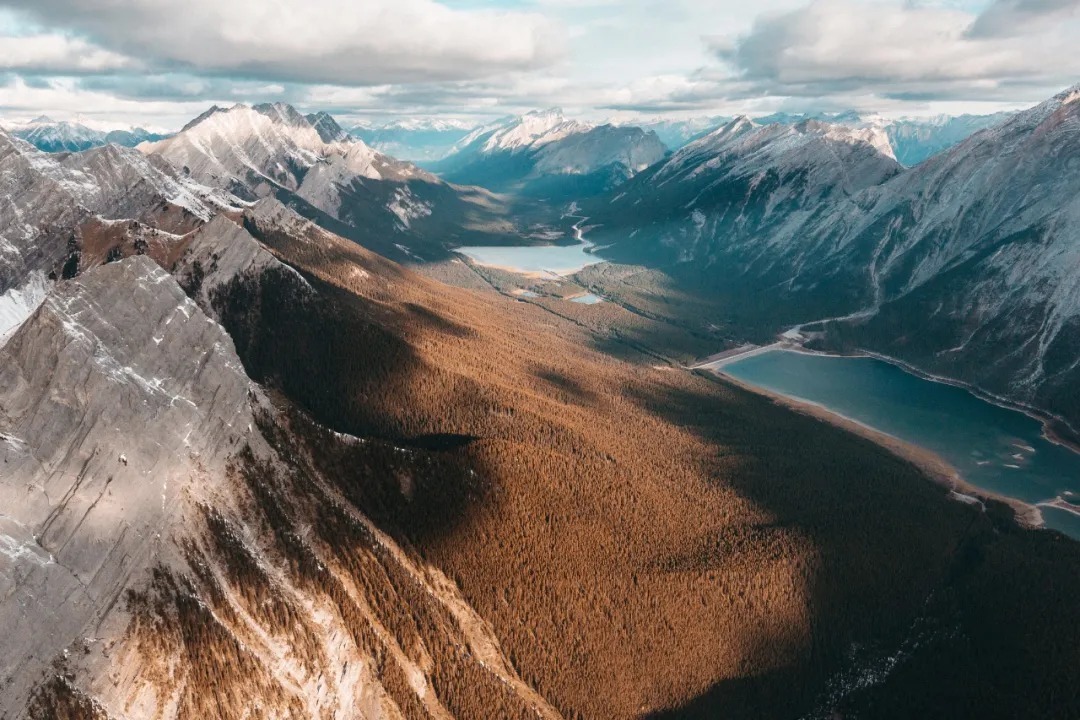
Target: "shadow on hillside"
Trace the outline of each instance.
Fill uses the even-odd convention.
[[[702,377],[698,390],[644,387],[632,389],[637,404],[687,429],[723,452],[723,459],[738,458],[738,473],[716,468],[712,474],[769,514],[771,526],[746,531],[766,535],[779,529],[806,539],[815,550],[816,563],[806,569],[810,620],[808,645],[795,664],[762,675],[722,682],[686,705],[650,716],[660,720],[725,717],[766,718],[797,717],[824,698],[830,679],[848,666],[853,648],[870,649],[869,655],[895,653],[935,590],[946,581],[957,545],[963,541],[976,515],[970,508],[943,500],[944,490],[930,483],[913,467],[873,444],[821,422],[813,421],[736,388]],[[737,547],[718,545],[706,538],[691,554],[661,559],[675,568],[707,568],[738,551]]]
[[[686,626],[718,616],[701,601],[710,592],[749,596],[769,614],[799,622],[721,628],[739,648],[742,676],[719,683],[682,707],[654,715],[655,719],[798,717],[817,704],[837,672],[848,667],[853,647],[874,658],[894,653],[936,589],[941,589],[978,510],[942,500],[944,493],[907,464],[871,443],[706,377],[672,373],[668,382],[632,379],[616,389],[587,373],[605,370],[569,364],[496,378],[483,376],[518,349],[478,343],[498,336],[486,332],[483,304],[454,315],[433,295],[409,294],[408,277],[396,275],[392,300],[378,301],[280,268],[223,287],[213,299],[251,378],[284,394],[303,411],[290,421],[312,462],[348,501],[426,557],[451,558],[463,591],[500,633],[526,680],[549,696],[567,675],[584,685],[610,687],[608,656],[633,664],[719,655],[676,646],[669,637],[699,638]],[[664,508],[639,509],[646,502],[666,502],[679,493],[651,478],[628,480],[635,468],[617,466],[615,456],[629,444],[662,450],[663,429],[596,409],[610,400],[593,387],[616,392],[648,414],[693,434],[708,450],[677,469],[706,475],[754,505],[765,518],[716,538],[720,524],[691,524],[686,512],[672,523],[691,543],[657,543],[636,554],[610,546],[656,525]],[[711,581],[710,573],[741,551],[740,567],[758,568],[790,558],[792,546],[811,559],[803,565],[776,563],[786,595],[760,585],[699,587]],[[659,695],[686,681],[672,669],[648,667]],[[591,421],[612,431],[595,443]],[[653,459],[640,452],[621,455],[641,464]],[[283,458],[299,454],[280,437]],[[699,586],[682,583],[679,574],[692,575]],[[638,660],[628,648],[633,644],[648,656]],[[568,558],[583,548],[586,562]],[[730,542],[746,533],[745,548]],[[551,408],[552,395],[565,407]],[[474,556],[453,555],[462,547]]]
[[[804,681],[795,669],[775,671],[762,676],[741,678],[721,683],[679,708],[649,713],[644,720],[758,720],[775,720],[779,718],[812,717],[807,715],[804,694],[795,690]],[[840,717],[832,718],[828,720],[840,720]]]
[[[318,423],[293,418],[292,425],[306,440],[312,461],[350,502],[409,544],[430,548],[468,526],[471,513],[483,512],[494,487],[503,480],[491,468],[474,467],[467,450],[474,438],[460,429],[488,427],[490,413],[502,403],[496,391],[456,372],[451,357],[436,365],[419,357],[412,344],[439,338],[469,342],[473,333],[459,322],[413,302],[378,303],[313,279],[314,294],[294,272],[270,268],[259,277],[242,279],[222,290],[214,300],[251,377],[281,391]],[[914,470],[869,444],[736,391],[721,393],[705,382],[675,387],[636,383],[624,389],[643,410],[692,431],[716,449],[717,462],[738,458],[738,472],[717,465],[714,474],[769,513],[772,527],[759,528],[746,544],[755,553],[785,552],[781,541],[796,532],[821,557],[819,566],[806,569],[810,620],[807,649],[796,665],[755,679],[721,685],[685,710],[706,718],[712,709],[729,714],[754,707],[765,717],[783,717],[812,703],[853,642],[896,642],[938,578],[957,513],[924,513],[938,491],[920,480]],[[730,558],[732,550],[703,539],[685,555],[657,558],[660,564],[699,573]],[[534,373],[569,405],[592,407],[597,398],[580,378],[558,370]],[[752,657],[790,657],[798,653],[787,636],[742,638]],[[557,438],[538,425],[533,442],[544,453]],[[319,429],[318,425],[365,440],[354,444]],[[794,608],[787,599],[777,599],[777,613],[787,616]],[[523,446],[518,461],[530,461]],[[909,536],[921,524],[919,539]]]
[[[595,404],[597,400],[596,393],[588,388],[578,380],[566,374],[548,369],[540,369],[535,372],[535,376],[551,387],[556,393],[555,397],[572,404],[584,406],[590,406]]]
[[[313,279],[305,280],[291,271],[272,266],[257,276],[244,276],[217,290],[212,299],[251,379],[280,392],[319,425],[295,416],[294,429],[306,437],[319,470],[337,483],[344,495],[379,522],[388,523],[415,541],[427,541],[453,531],[484,494],[484,489],[459,456],[477,438],[467,434],[445,432],[437,410],[447,402],[435,392],[452,393],[454,388],[440,387],[437,370],[420,359],[409,343],[411,335],[432,332],[468,337],[468,329],[416,304],[394,309],[378,305],[339,288]],[[318,430],[318,425],[363,440],[353,445]],[[416,400],[426,389],[425,379],[430,379],[432,407]]]

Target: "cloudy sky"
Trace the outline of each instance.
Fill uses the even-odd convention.
[[[4,0],[0,0],[0,117],[21,120],[44,112],[56,118],[175,128],[210,105],[285,99],[306,110],[325,109],[352,119],[436,115],[479,119],[553,105],[588,118],[681,117],[791,111],[855,109],[892,115],[993,111],[1028,106],[1080,81],[1080,0],[549,0]]]

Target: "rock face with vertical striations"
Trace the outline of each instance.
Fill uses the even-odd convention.
[[[212,108],[169,139],[139,146],[145,154],[162,157],[181,175],[253,202],[271,195],[338,233],[396,260],[445,258],[449,246],[472,239],[501,240],[515,231],[506,217],[502,201],[481,189],[455,187],[412,165],[376,151],[362,141],[343,132],[331,116],[323,112],[305,116],[285,103],[253,106],[239,105],[226,109]]]
[[[452,582],[369,520],[348,494],[406,476],[428,485],[464,471],[423,452],[328,432],[279,398],[273,405],[247,377],[228,334],[184,293],[175,280],[146,256],[98,267],[57,285],[0,352],[0,625],[8,630],[0,641],[0,716],[7,718],[167,718],[206,717],[331,718],[478,717],[488,710],[500,717],[561,717],[513,670],[490,626],[471,608]],[[211,264],[202,292],[269,273],[306,282],[275,258],[240,225],[222,217],[204,227],[191,242],[185,268],[200,260]],[[308,224],[273,202],[251,218],[285,232],[290,215],[301,228]],[[349,480],[324,472],[328,462],[353,467]]]
[[[8,307],[12,314],[17,307],[33,308],[24,301],[29,297],[41,298],[35,289],[43,276],[74,276],[98,250],[102,260],[108,247],[122,242],[129,229],[136,226],[158,250],[221,211],[234,208],[235,198],[180,177],[160,158],[148,158],[137,151],[113,145],[70,154],[49,155],[19,139],[0,131],[0,308]]]
[[[93,641],[112,612],[123,606],[123,593],[131,581],[153,565],[176,557],[176,534],[197,486],[224,473],[225,459],[237,451],[252,422],[247,379],[226,334],[188,299],[174,280],[148,258],[140,257],[107,266],[59,286],[0,352],[0,451],[4,476],[0,486],[0,625],[6,628],[2,675],[14,681],[0,690],[0,708],[9,709],[22,703],[44,668],[76,641]]]

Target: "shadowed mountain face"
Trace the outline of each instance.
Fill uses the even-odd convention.
[[[556,109],[509,119],[477,129],[460,141],[452,153],[431,167],[449,181],[558,202],[580,200],[614,188],[664,157],[667,150],[653,132],[634,127],[598,126],[567,119]]]
[[[450,246],[477,242],[497,243],[517,234],[505,201],[481,189],[455,187],[414,166],[377,152],[362,141],[346,134],[326,112],[305,117],[289,105],[279,103],[252,107],[240,105],[228,109],[214,108],[191,122],[177,136],[139,147],[147,155],[163,157],[177,172],[208,186],[223,189],[249,202],[272,194],[300,213],[388,257],[401,261],[444,259]]]
[[[844,227],[843,216],[862,213],[863,195],[902,172],[881,131],[859,130],[812,121],[761,126],[743,117],[693,142],[614,193],[586,204],[583,211],[597,227],[589,234],[609,259],[661,268],[672,277],[674,289],[720,304],[720,317],[701,317],[696,321],[734,327],[735,334],[768,336],[792,316],[810,319],[842,314],[848,306],[860,306],[866,290],[850,278],[863,272],[857,259],[846,265],[824,261],[841,244],[831,232]],[[822,228],[820,234],[809,234],[807,227]]]
[[[186,236],[171,277],[142,257],[94,268],[60,285],[1,351],[10,381],[0,399],[0,433],[17,470],[1,480],[13,503],[0,575],[12,590],[0,611],[18,614],[20,593],[35,593],[40,572],[87,600],[49,634],[7,642],[5,656],[25,658],[30,642],[38,648],[0,699],[16,715],[27,696],[32,717],[144,714],[234,716],[256,698],[268,716],[635,718],[649,716],[795,717],[892,703],[916,681],[928,703],[983,709],[1019,707],[1007,691],[960,694],[935,658],[953,657],[952,671],[981,689],[1021,681],[1044,697],[1069,684],[1068,648],[1047,641],[1078,618],[1066,569],[1077,560],[1075,544],[1013,527],[1005,509],[962,506],[887,451],[707,378],[617,360],[595,350],[592,335],[533,306],[435,284],[328,232],[269,199],[231,219],[222,215]],[[98,374],[61,414],[90,429],[37,433],[38,408],[79,372]],[[881,686],[848,681],[900,652],[905,659]],[[95,542],[113,547],[108,573],[84,565]],[[1029,601],[1038,587],[1040,613],[1018,619],[996,611]],[[1002,664],[988,667],[966,649],[997,644]],[[1031,584],[996,582],[998,573],[1029,573]],[[69,593],[36,611],[65,614]],[[1001,633],[1008,618],[1024,631]]]
[[[857,131],[823,125],[753,127],[739,121],[690,145],[613,196],[594,202],[586,212],[604,226],[596,232],[611,258],[660,266],[681,287],[717,301],[717,315],[765,336],[797,323],[853,315],[829,326],[827,342],[836,347],[865,347],[899,357],[929,372],[953,377],[1077,421],[1076,327],[1078,310],[1075,241],[1079,234],[1075,164],[1080,152],[1080,91],[1073,89],[975,136],[906,172],[878,150],[885,147]]]

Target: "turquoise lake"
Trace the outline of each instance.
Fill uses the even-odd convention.
[[[594,245],[587,243],[581,243],[573,246],[525,246],[503,247],[461,247],[456,250],[480,265],[491,266],[528,274],[542,274],[565,275],[572,274],[587,266],[603,262],[603,259],[588,252]]]
[[[741,381],[794,398],[809,401],[870,427],[932,451],[956,468],[967,482],[982,489],[1033,504],[1052,500],[1067,492],[1080,494],[1080,455],[1043,437],[1043,424],[1025,414],[990,403],[958,387],[921,378],[885,361],[869,358],[830,357],[783,350],[775,350],[734,362],[722,368],[724,372]],[[1067,511],[1040,507],[1047,525],[1080,540],[1080,517]]]

